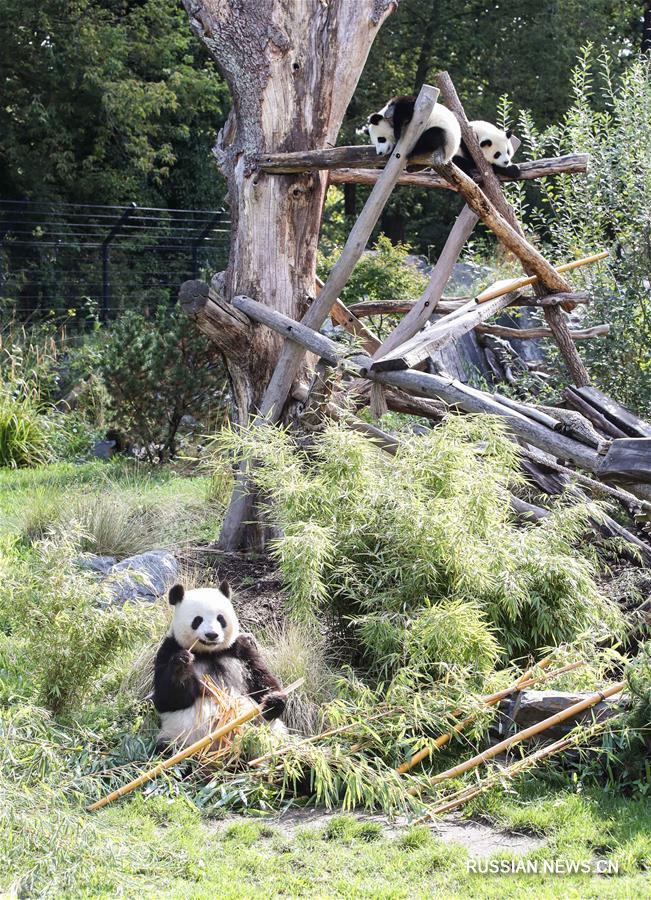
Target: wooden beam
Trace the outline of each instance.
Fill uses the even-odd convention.
[[[602,461],[600,469],[601,474],[618,480],[651,482],[651,438],[626,438],[614,440]]]
[[[339,179],[339,183],[362,183],[373,184],[378,179],[375,170],[382,169],[386,162],[386,157],[377,155],[374,147],[367,145],[355,145],[323,149],[263,155],[258,161],[258,168],[267,174],[278,175],[294,174],[326,170],[331,170],[331,180]],[[578,174],[587,172],[590,155],[574,153],[559,157],[545,158],[520,164],[523,180],[562,174]],[[399,184],[411,184],[415,186],[454,189],[445,180],[433,173],[419,172],[400,175]],[[432,165],[432,156],[428,154],[411,157],[409,165]],[[349,177],[341,178],[341,173],[353,170],[367,180],[356,181]],[[516,180],[507,176],[500,176],[500,180]]]
[[[404,314],[410,311],[418,301],[413,299],[390,299],[373,301],[361,301],[349,307],[350,313],[360,318],[382,315]],[[576,304],[586,304],[590,302],[589,296],[586,292],[557,293],[540,298],[522,294],[516,294],[508,305],[512,307],[540,308],[544,306],[559,305],[569,300]],[[436,312],[445,314],[458,310],[472,298],[468,297],[444,298],[436,304]]]
[[[249,350],[251,323],[246,317],[239,313],[211,286],[201,280],[190,280],[183,283],[179,290],[179,302],[183,310],[216,345],[223,352],[237,364],[245,365]]]
[[[496,325],[489,325],[481,324],[474,327],[475,331],[500,337],[510,340],[521,340],[551,338],[556,338],[554,333],[550,328],[536,327],[519,329]],[[572,340],[583,340],[607,335],[610,331],[610,324],[604,324],[581,329],[567,330]]]
[[[623,406],[593,387],[586,386],[574,389],[575,394],[577,394],[603,414],[602,415],[630,437],[651,437],[651,425],[640,418]]]

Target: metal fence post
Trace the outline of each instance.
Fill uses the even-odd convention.
[[[222,208],[212,217],[202,231],[193,239],[191,248],[192,256],[192,278],[197,279],[199,274],[198,257],[198,248],[201,243],[207,236],[224,214],[225,210]]]
[[[110,244],[120,231],[125,223],[137,207],[137,203],[133,202],[124,211],[107,236],[102,243],[101,247],[102,253],[102,296],[101,319],[103,323],[108,322],[111,296],[111,292],[109,266],[109,252]]]

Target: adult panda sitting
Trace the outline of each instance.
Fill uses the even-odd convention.
[[[154,704],[160,716],[161,727],[157,742],[158,749],[171,744],[182,748],[210,733],[216,710],[215,701],[204,690],[200,679],[207,674],[220,688],[259,704],[267,721],[277,720],[284,713],[286,698],[278,679],[270,672],[251,637],[241,633],[238,619],[231,602],[231,587],[224,580],[218,588],[200,588],[187,591],[178,583],[169,590],[169,602],[175,608],[170,628],[156,655],[154,675]]]

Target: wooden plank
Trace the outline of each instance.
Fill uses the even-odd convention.
[[[576,393],[593,406],[606,418],[631,437],[651,437],[651,424],[643,420],[626,408],[594,387],[587,386],[576,389]]]
[[[361,301],[350,306],[348,311],[359,318],[382,315],[404,314],[409,312],[418,301],[413,299],[390,299],[373,301]],[[590,302],[587,292],[572,292],[555,294],[540,298],[521,294],[516,294],[508,305],[514,307],[540,308],[545,306],[558,305],[568,301],[578,304],[586,304]],[[472,298],[466,296],[457,298],[453,297],[443,298],[437,303],[435,312],[445,314],[458,310]]]
[[[374,227],[407,161],[408,153],[422,131],[438,97],[438,90],[428,85],[423,85],[417,99],[413,116],[404,132],[350,233],[342,252],[332,269],[320,294],[308,309],[301,322],[309,328],[319,329],[344,287],[354,267],[364,251]],[[261,403],[261,415],[272,421],[278,421],[304,354],[302,348],[288,341],[283,348]]]
[[[602,476],[637,482],[651,482],[651,438],[626,438],[614,440],[603,459],[599,472]]]
[[[458,309],[440,319],[433,324],[426,326],[423,330],[388,354],[384,354],[373,363],[373,371],[377,372],[398,371],[413,368],[433,353],[441,349],[455,339],[466,333],[485,320],[499,312],[510,303],[510,296],[506,294],[486,303],[479,305],[473,298]]]

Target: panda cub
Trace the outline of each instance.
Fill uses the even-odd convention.
[[[171,626],[156,655],[154,675],[154,705],[160,716],[161,727],[157,742],[158,749],[171,744],[181,748],[209,734],[215,711],[214,700],[202,689],[201,678],[208,674],[218,686],[240,696],[247,697],[261,705],[265,720],[271,721],[281,716],[285,709],[286,697],[277,678],[268,670],[252,638],[240,633],[239,622],[231,602],[231,588],[224,580],[219,589],[203,588],[186,591],[182,585],[176,584],[169,590],[169,602],[175,608]]]
[[[468,123],[474,132],[486,161],[491,164],[494,172],[498,175],[507,175],[513,178],[519,178],[521,173],[520,166],[510,163],[514,153],[513,145],[511,141],[512,134],[511,130],[505,131],[487,121],[476,120]],[[454,158],[453,162],[466,173],[471,174],[476,172],[475,165],[464,141],[462,139],[459,155]]]
[[[412,118],[416,99],[412,96],[397,96],[388,101],[383,109],[369,116],[366,125],[362,130],[369,135],[378,155],[390,154],[401,136],[403,129]],[[459,152],[461,137],[460,126],[454,114],[440,103],[435,103],[426,126],[417,141],[409,156],[441,152],[443,162],[447,163]]]

